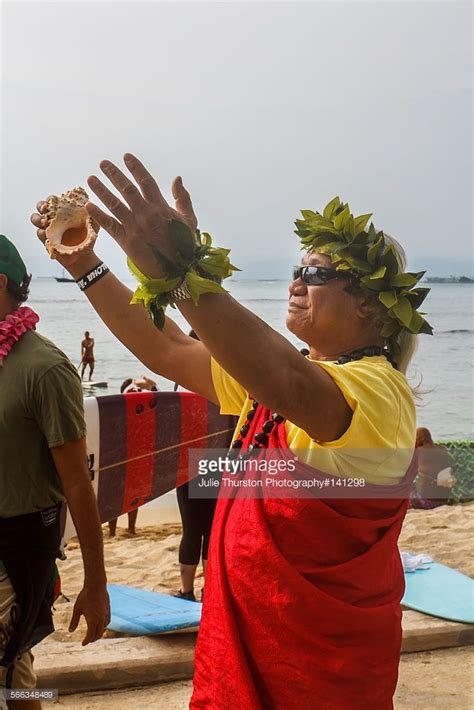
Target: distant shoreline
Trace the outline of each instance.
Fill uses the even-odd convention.
[[[427,283],[451,283],[470,284],[474,283],[474,279],[464,276],[458,277],[452,276],[447,277],[426,277],[423,281]]]
[[[437,283],[460,284],[474,284],[474,278],[463,276],[458,277],[456,276],[450,276],[448,277],[428,277],[423,279],[420,283]],[[283,282],[288,283],[288,279],[273,279],[269,278],[265,279],[254,279],[232,278],[228,282],[243,283],[247,282],[260,283],[279,283]],[[52,281],[57,280],[56,276],[35,276],[32,281]],[[123,281],[129,283],[134,283],[133,279],[129,276],[125,277],[119,277]]]

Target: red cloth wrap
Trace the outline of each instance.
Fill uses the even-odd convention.
[[[218,501],[213,525],[205,587],[205,601],[195,657],[194,692],[189,707],[229,710],[390,710],[396,685],[402,635],[400,602],[404,592],[404,579],[397,542],[406,511],[408,491],[416,470],[411,465],[400,486],[376,487],[379,492],[389,491],[392,498],[364,500],[305,498],[278,499],[222,498]],[[284,421],[269,434],[269,449],[280,449],[281,456],[289,457]],[[272,413],[259,406],[243,445],[244,450]],[[327,478],[327,474],[301,464],[315,476]],[[266,454],[274,459],[275,451]]]

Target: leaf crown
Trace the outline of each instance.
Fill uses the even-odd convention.
[[[348,203],[343,203],[337,195],[325,207],[322,214],[309,210],[302,210],[302,219],[295,220],[296,232],[301,241],[302,249],[308,252],[316,252],[329,255],[337,271],[346,271],[353,276],[361,289],[373,295],[382,307],[383,314],[381,334],[394,354],[399,354],[398,336],[404,331],[415,334],[423,333],[432,334],[432,328],[418,309],[431,289],[416,286],[426,272],[402,272],[399,263],[394,245],[388,241],[383,231],[377,231],[373,223],[369,223],[373,213],[360,215],[356,217],[352,215]]]

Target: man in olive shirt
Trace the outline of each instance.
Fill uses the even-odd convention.
[[[109,622],[110,614],[103,557],[102,533],[94,493],[88,476],[82,390],[78,374],[65,355],[52,343],[35,331],[36,313],[19,305],[27,299],[30,279],[23,261],[12,242],[0,234],[0,708],[3,700],[2,688],[33,689],[37,680],[33,670],[31,648],[53,630],[51,619],[51,581],[54,571],[54,561],[58,554],[60,533],[59,511],[61,502],[67,501],[80,540],[85,572],[84,586],[76,600],[70,626],[71,631],[75,629],[82,614],[87,622],[87,632],[82,645],[98,640]],[[38,700],[11,701],[11,708],[35,710],[41,707]]]

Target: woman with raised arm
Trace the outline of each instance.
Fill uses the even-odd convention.
[[[369,222],[371,214],[353,218],[348,207],[335,197],[321,213],[305,211],[296,228],[306,254],[294,270],[289,290],[288,329],[309,346],[309,357],[303,357],[287,340],[225,292],[219,281],[232,273],[227,250],[213,247],[210,235],[199,233],[190,198],[179,177],[173,183],[175,209],[168,205],[151,175],[133,155],[125,154],[125,164],[134,181],[107,160],[101,163],[102,171],[125,199],[121,201],[95,176],[88,184],[113,216],[89,202],[88,214],[120,243],[139,282],[130,307],[130,292],[110,274],[97,279],[99,261],[92,252],[65,266],[77,278],[93,274],[85,294],[110,328],[149,368],[220,404],[222,412],[241,416],[229,456],[240,464],[239,483],[257,474],[246,471],[246,462],[297,461],[295,480],[316,480],[320,490],[331,486],[331,497],[292,497],[285,488],[284,497],[264,496],[228,495],[218,501],[210,547],[205,600],[196,653],[192,708],[274,710],[321,707],[333,710],[389,710],[396,685],[401,641],[401,601],[404,585],[397,541],[407,506],[407,496],[414,473],[415,413],[412,395],[404,374],[413,350],[415,333],[431,331],[417,310],[428,290],[415,286],[422,274],[405,273],[401,248]],[[163,313],[169,303],[175,303],[202,340],[189,339]],[[42,240],[47,222],[42,203],[32,219]]]

